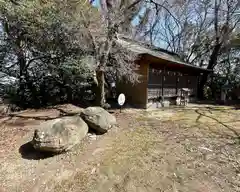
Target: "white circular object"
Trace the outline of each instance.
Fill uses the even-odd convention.
[[[116,86],[114,82],[112,84],[111,82],[111,87],[115,87]]]
[[[125,102],[125,96],[122,92],[118,97],[118,103],[121,107]]]

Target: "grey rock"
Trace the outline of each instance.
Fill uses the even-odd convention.
[[[39,128],[35,130],[34,135],[32,142],[33,146],[36,150],[49,152],[60,153],[62,152],[71,150],[73,146],[81,142],[80,141],[87,135],[88,129],[88,125],[78,116],[74,116],[70,117],[65,117],[58,119],[47,121],[41,124]]]
[[[162,106],[165,107],[169,107],[170,106],[170,102],[165,100],[165,101],[162,102]]]
[[[59,105],[55,107],[56,109],[65,114],[72,115],[76,115],[81,113],[84,109],[80,107],[70,104],[62,104],[64,105]]]
[[[10,113],[11,111],[10,112],[10,107],[8,105],[4,104],[0,104],[0,115],[6,115]]]
[[[94,133],[88,133],[88,136],[89,140],[93,140],[91,141],[97,140],[97,135]]]
[[[115,125],[116,125],[116,118],[111,114],[104,109],[100,107],[87,107],[81,114],[81,116],[91,129],[95,130],[96,132],[101,134],[105,133]]]

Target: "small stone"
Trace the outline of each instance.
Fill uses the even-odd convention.
[[[91,172],[91,174],[97,173],[96,172],[96,167],[94,167]]]
[[[97,136],[98,135],[94,134],[89,136],[90,140],[97,140]]]

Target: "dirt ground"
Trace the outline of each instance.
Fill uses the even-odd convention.
[[[29,143],[32,137],[34,128],[40,124],[45,119],[35,118],[37,111],[31,111],[23,117],[5,117],[0,119],[1,130],[0,151],[0,190],[9,192],[18,191],[40,192],[44,191],[91,192],[167,192],[217,192],[221,191],[232,192],[240,192],[240,111],[227,107],[205,106],[190,106],[186,108],[175,108],[152,110],[151,111],[127,109],[120,113],[115,111],[119,126],[113,129],[106,134],[99,136],[95,139],[88,137],[71,152],[55,156],[48,156],[35,152]]]

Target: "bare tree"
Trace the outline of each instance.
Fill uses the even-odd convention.
[[[218,58],[231,41],[234,32],[240,21],[239,12],[240,14],[240,2],[237,0],[217,0],[213,1],[201,0],[190,0],[184,1],[174,0],[170,1],[158,0],[147,0],[148,6],[152,11],[152,17],[147,24],[145,31],[140,33],[147,39],[150,40],[152,44],[163,47],[169,50],[177,53],[187,62],[192,64],[201,66],[206,65],[207,69],[214,70],[218,63]],[[203,90],[203,87],[206,83],[208,78],[208,74],[204,74],[201,80],[199,90]],[[199,96],[203,98],[203,92],[199,92]],[[153,20],[154,25],[151,24]]]
[[[102,25],[101,33],[94,34],[90,24],[87,18],[85,18],[86,27],[88,30],[88,34],[91,38],[91,42],[94,46],[94,56],[96,60],[96,80],[97,88],[96,92],[97,96],[97,104],[104,107],[105,101],[105,74],[110,70],[114,71],[115,75],[119,78],[124,77],[133,83],[138,81],[138,75],[136,72],[136,66],[134,63],[135,58],[134,54],[127,51],[121,45],[117,43],[117,33],[126,33],[130,31],[126,29],[131,28],[131,22],[134,17],[140,9],[141,0],[128,1],[118,0],[120,1],[105,0],[101,0],[100,3],[101,7],[102,19]]]

